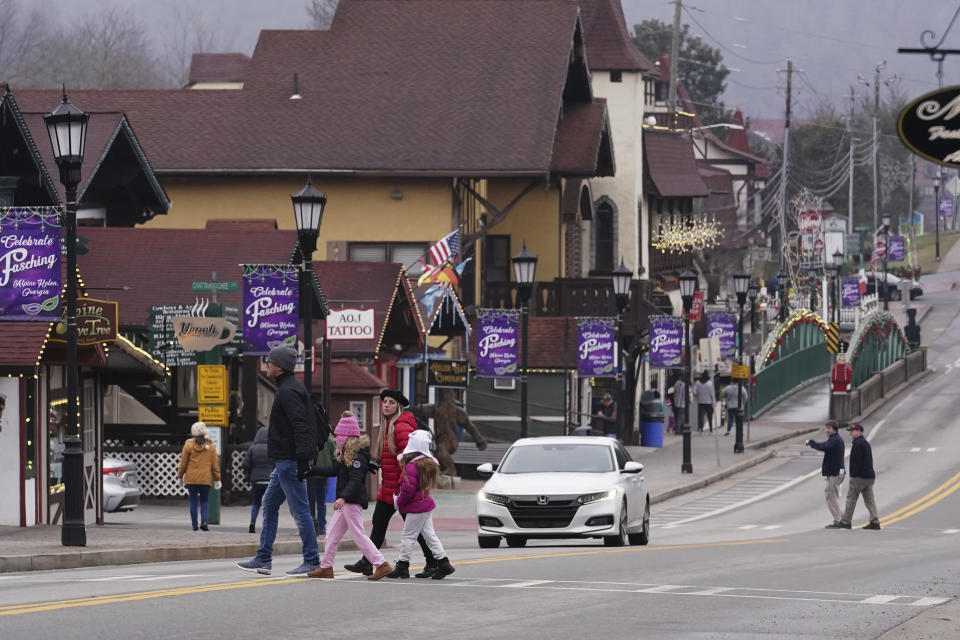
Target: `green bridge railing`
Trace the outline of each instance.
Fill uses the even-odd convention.
[[[775,361],[756,373],[754,385],[754,396],[751,405],[751,419],[761,414],[771,406],[774,402],[805,382],[828,373],[831,365],[831,354],[827,351],[826,343],[821,343],[794,352]]]

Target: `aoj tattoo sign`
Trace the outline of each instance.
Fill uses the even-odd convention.
[[[902,141],[911,151],[939,165],[960,168],[960,86],[953,86],[928,93],[916,99],[905,107],[898,118],[898,132]]]

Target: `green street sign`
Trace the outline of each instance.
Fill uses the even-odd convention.
[[[238,290],[238,283],[235,281],[192,281],[191,286],[191,290],[195,292],[233,292]]]

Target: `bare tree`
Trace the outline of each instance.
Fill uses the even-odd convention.
[[[28,15],[24,16],[18,0],[0,0],[0,81],[16,83],[27,79],[26,71],[32,64],[39,51],[39,46],[45,32],[44,20],[38,11],[34,10]]]
[[[310,21],[310,28],[324,30],[329,29],[335,14],[339,0],[311,0],[306,8]]]
[[[231,41],[223,36],[221,32],[209,22],[197,7],[185,8],[173,8],[166,29],[167,36],[163,38],[164,43],[163,64],[165,76],[174,86],[181,87],[188,83],[192,55],[198,53],[227,51],[232,45]]]

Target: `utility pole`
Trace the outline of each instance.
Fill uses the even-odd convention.
[[[789,139],[791,116],[792,88],[792,77],[793,69],[792,60],[787,59],[786,102],[784,132],[783,157],[780,182],[780,242],[779,273],[784,273],[784,248],[787,231],[786,226],[786,197],[789,178]]]
[[[854,231],[854,169],[855,163],[854,117],[855,95],[854,86],[850,85],[850,108],[848,122],[849,146],[848,207],[848,225],[847,234],[852,234]]]
[[[679,47],[681,20],[682,0],[674,0],[675,7],[670,56],[670,71],[669,84],[668,105],[671,115],[676,113],[677,84],[679,60]]]
[[[875,67],[874,90],[873,131],[873,172],[874,186],[873,229],[878,229],[879,211],[881,205],[880,198],[879,173],[879,148],[880,142],[878,132],[879,97],[880,72],[886,65],[886,61],[883,61]]]

